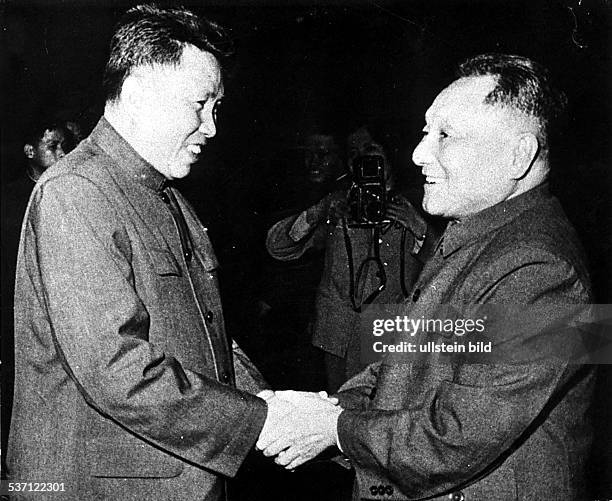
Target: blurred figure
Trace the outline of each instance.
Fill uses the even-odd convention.
[[[23,151],[25,159],[23,171],[19,178],[3,187],[2,196],[1,225],[2,229],[1,250],[2,272],[1,320],[2,330],[2,411],[1,418],[2,440],[2,451],[6,449],[12,402],[14,369],[13,364],[13,298],[16,262],[21,225],[28,201],[35,183],[44,171],[63,157],[70,150],[71,134],[59,122],[43,119],[32,124],[24,140]],[[4,453],[2,459],[3,463],[5,459]]]
[[[384,165],[387,204],[384,223],[371,225],[355,225],[352,220],[350,204],[351,194],[348,175],[336,185],[336,189],[305,210],[288,216],[270,228],[266,245],[271,256],[283,262],[302,258],[307,252],[325,251],[324,270],[318,287],[312,337],[312,343],[324,352],[327,387],[328,391],[335,391],[342,383],[362,369],[359,334],[360,312],[371,303],[399,303],[411,288],[422,265],[417,256],[422,249],[428,229],[426,222],[395,184],[395,178],[384,148],[375,140],[367,127],[360,127],[347,137],[347,157],[349,169],[354,171],[359,158],[367,156],[381,159]],[[316,166],[311,172],[320,174]]]

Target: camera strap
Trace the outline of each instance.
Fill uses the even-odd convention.
[[[355,312],[361,313],[363,305],[371,304],[378,295],[385,289],[387,281],[386,273],[380,255],[380,228],[378,225],[373,227],[374,256],[368,256],[360,265],[355,275],[355,270],[351,240],[348,230],[348,225],[343,217],[342,222],[343,232],[349,267],[349,291],[352,307]],[[358,290],[358,286],[364,273],[371,262],[375,263],[377,267],[377,274],[380,280],[380,285],[371,293],[366,298],[362,300],[362,291]]]

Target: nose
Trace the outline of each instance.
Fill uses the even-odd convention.
[[[216,122],[212,112],[207,112],[201,116],[200,120],[201,122],[198,131],[203,134],[207,138],[211,138],[215,136],[217,131],[216,126]]]
[[[414,150],[412,154],[412,159],[415,164],[419,166],[424,166],[432,162],[433,153],[432,148],[431,142],[428,138],[428,135],[425,135],[421,140]]]

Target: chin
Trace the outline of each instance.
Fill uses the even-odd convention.
[[[327,178],[320,176],[311,176],[310,175],[309,180],[312,184],[323,184],[326,182]]]
[[[188,165],[183,165],[173,166],[173,167],[170,171],[171,179],[180,179],[185,177],[190,174],[191,168],[191,164],[186,164]]]
[[[431,215],[438,216],[442,216],[443,214],[442,208],[429,196],[425,195],[422,202],[422,207],[424,211]]]

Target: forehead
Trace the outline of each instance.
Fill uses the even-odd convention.
[[[221,67],[215,56],[208,52],[200,50],[191,45],[185,45],[180,61],[177,65],[159,65],[138,68],[134,71],[144,77],[144,84],[155,88],[158,92],[186,94],[196,99],[213,96],[221,97],[223,93],[223,88]]]
[[[191,45],[186,45],[183,51],[180,62],[177,69],[181,73],[188,77],[192,77],[198,79],[205,79],[218,88],[221,86],[221,70],[220,65],[215,56],[208,52],[202,51]]]
[[[496,79],[492,76],[478,76],[458,79],[442,91],[435,99],[433,103],[427,111],[426,116],[427,121],[438,119],[453,118],[459,120],[470,121],[470,115],[492,111],[492,106],[484,104],[484,100],[489,93],[493,90],[496,84]]]
[[[372,137],[368,130],[364,126],[356,131],[350,134],[347,139],[347,144],[349,148],[358,148],[362,147],[367,144],[372,142]]]
[[[332,149],[336,148],[335,140],[334,140],[333,136],[327,135],[315,134],[307,137],[305,141],[305,147],[311,149]]]

